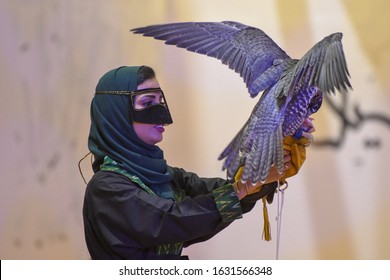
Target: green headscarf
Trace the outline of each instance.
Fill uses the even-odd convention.
[[[172,198],[172,192],[170,186],[173,176],[172,170],[167,165],[163,155],[163,152],[158,146],[147,144],[140,139],[135,132],[130,117],[130,97],[126,95],[102,94],[94,95],[91,105],[91,124],[88,144],[89,150],[94,154],[93,171],[97,172],[102,164],[106,156],[115,161],[118,167],[132,175],[136,176],[159,196],[168,198]],[[96,91],[133,91],[137,89],[137,75],[140,67],[131,67],[123,66],[112,70],[103,75],[96,86]]]

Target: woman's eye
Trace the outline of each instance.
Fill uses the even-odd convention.
[[[135,96],[134,103],[134,108],[137,109],[141,110],[158,104],[162,104],[166,103],[163,101],[165,101],[162,95],[161,94],[149,93],[145,93],[147,94],[142,94]]]
[[[152,106],[154,104],[153,101],[146,101],[142,103],[142,105],[144,108]]]

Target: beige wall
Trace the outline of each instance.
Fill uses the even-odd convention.
[[[375,113],[390,119],[389,72],[390,62],[389,3],[385,0],[330,0],[326,1],[218,0],[175,0],[68,1],[44,0],[28,1],[0,0],[0,82],[1,86],[0,119],[0,152],[2,157],[0,183],[0,259],[85,259],[89,258],[84,241],[81,212],[85,186],[78,172],[77,162],[87,151],[86,143],[89,127],[89,104],[98,78],[106,71],[117,66],[146,64],[156,68],[160,83],[166,92],[175,123],[167,129],[162,147],[170,164],[194,171],[204,176],[224,176],[217,156],[246,120],[257,100],[251,100],[240,77],[217,60],[187,52],[151,39],[129,33],[129,29],[150,24],[180,21],[211,21],[234,20],[261,28],[293,57],[298,58],[316,42],[328,34],[338,31],[344,32],[343,42],[355,90],[349,94],[345,114],[357,124],[356,105],[364,114]],[[343,144],[338,149],[313,147],[308,150],[308,158],[300,174],[291,180],[289,189],[285,192],[280,259],[390,259],[390,189],[388,185],[388,157],[390,149],[390,124],[373,120],[360,122],[358,128],[348,127]],[[185,249],[193,259],[274,259],[276,244],[276,201],[269,207],[273,237],[271,242],[262,241],[262,214],[260,203],[252,212],[210,241]],[[341,119],[326,104],[316,117],[316,141],[340,136]],[[91,175],[88,161],[83,161],[83,170],[88,179]],[[340,98],[333,98],[340,105]]]

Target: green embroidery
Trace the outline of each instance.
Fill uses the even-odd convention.
[[[183,247],[183,243],[182,242],[178,242],[178,243],[165,244],[157,246],[157,254],[160,255],[180,255]]]
[[[115,172],[123,175],[129,178],[130,180],[138,185],[149,194],[156,195],[150,188],[141,181],[141,179],[134,175],[133,175],[117,166],[117,162],[106,156],[103,163],[100,168],[102,170]],[[157,246],[156,251],[158,255],[164,255],[168,254],[172,255],[180,255],[183,247],[183,242],[177,242],[179,243],[164,244]],[[184,197],[183,192],[175,192],[175,198],[180,199]]]
[[[124,175],[130,179],[130,180],[138,185],[148,193],[150,194],[154,194],[155,196],[155,193],[141,181],[141,179],[136,176],[131,174],[117,166],[117,162],[113,160],[107,156],[105,156],[104,161],[100,168],[102,170],[115,172]]]
[[[234,191],[231,185],[226,185],[213,190],[213,194],[215,198],[216,204],[224,222],[228,221],[232,221],[242,217],[242,213],[239,200]]]
[[[185,191],[182,189],[174,189],[175,200],[178,201],[180,201],[184,199],[185,197]]]

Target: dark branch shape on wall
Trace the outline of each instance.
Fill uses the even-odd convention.
[[[321,140],[317,140],[313,143],[315,147],[328,147],[337,149],[341,147],[344,143],[347,131],[352,129],[355,130],[359,129],[363,123],[370,121],[371,122],[378,122],[390,128],[390,117],[380,113],[363,113],[358,105],[355,105],[353,109],[354,115],[355,113],[356,120],[351,120],[347,115],[347,109],[348,101],[346,95],[342,95],[342,100],[341,105],[337,106],[334,101],[326,96],[325,100],[327,101],[330,106],[331,110],[339,119],[341,126],[340,125],[339,135],[335,139],[327,138]],[[380,140],[366,140],[366,147],[380,147]]]

